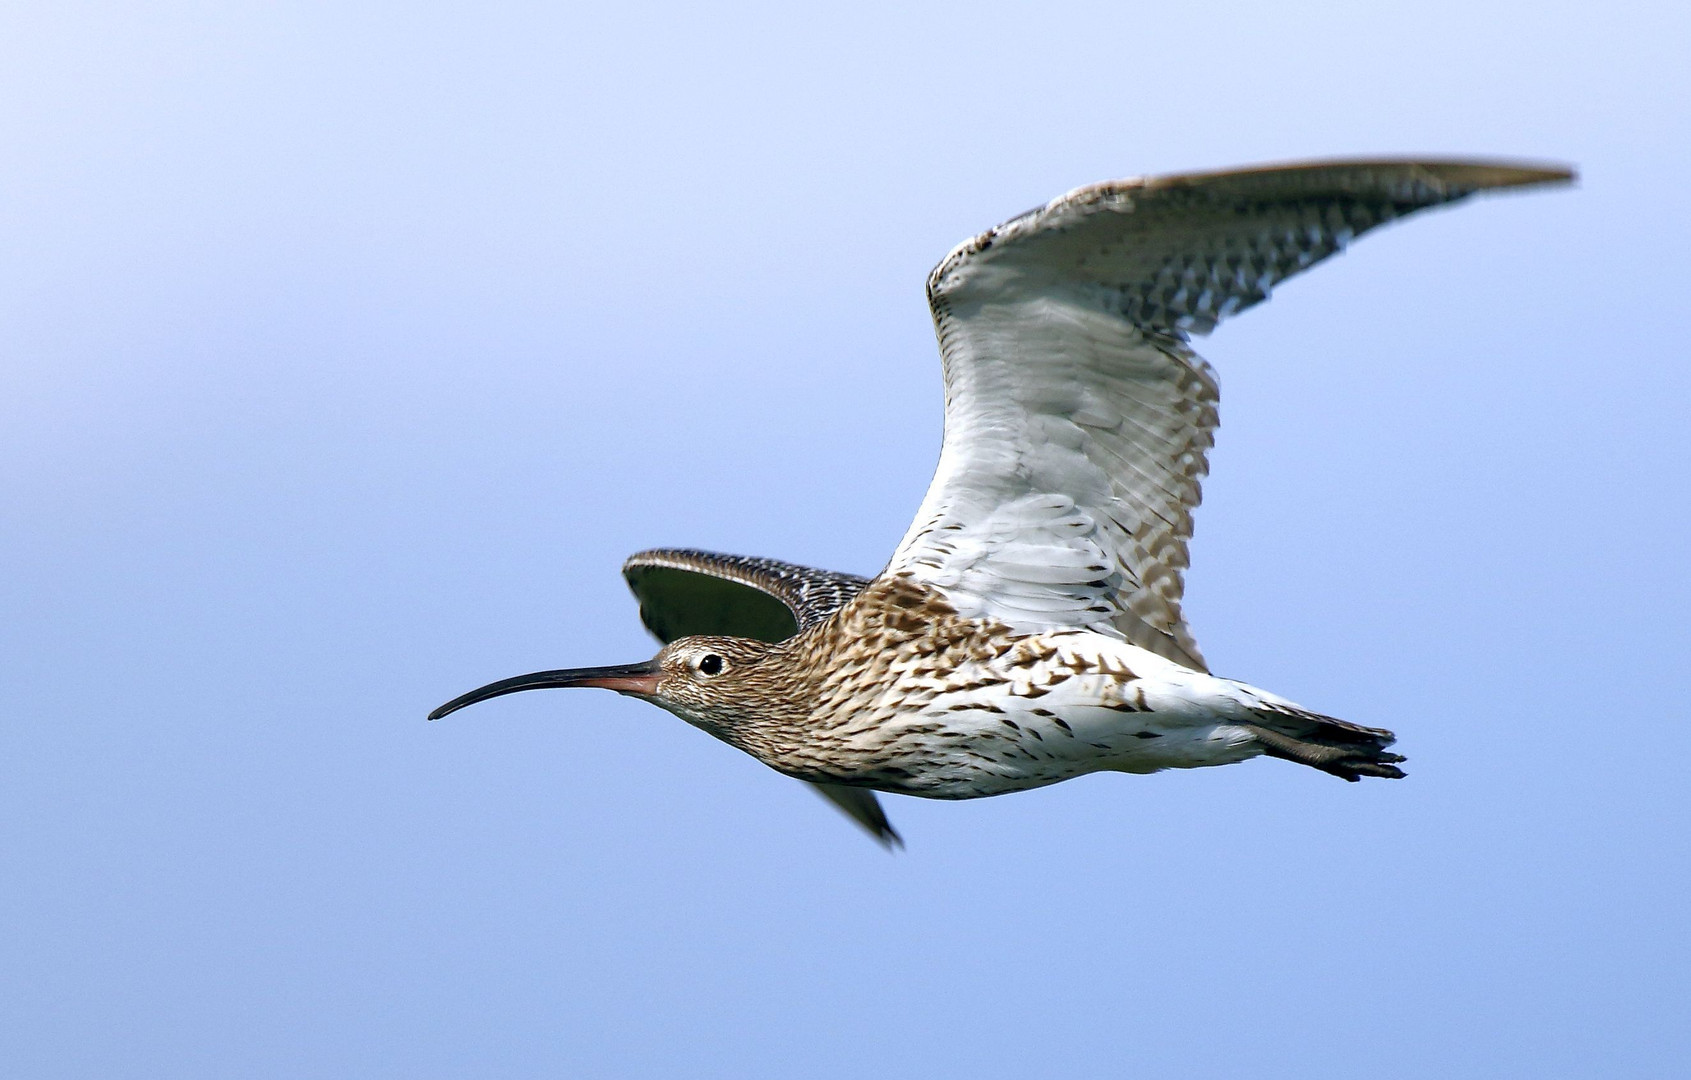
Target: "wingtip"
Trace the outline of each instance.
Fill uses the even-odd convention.
[[[1579,177],[1576,167],[1559,163],[1539,162],[1473,161],[1452,163],[1455,167],[1469,169],[1479,173],[1488,181],[1483,185],[1489,188],[1508,188],[1577,183]]]
[[[1492,191],[1572,184],[1578,181],[1577,169],[1572,166],[1554,162],[1492,158],[1452,158],[1440,159],[1409,160],[1404,163],[1423,170],[1437,181],[1455,190]]]
[[[1077,190],[1064,198],[1096,192],[1107,193],[1126,185],[1151,190],[1197,186],[1225,188],[1240,182],[1256,184],[1279,177],[1281,182],[1322,182],[1334,180],[1344,184],[1354,183],[1358,177],[1387,173],[1402,177],[1417,174],[1436,183],[1470,191],[1503,189],[1573,183],[1579,178],[1576,167],[1558,162],[1482,157],[1338,157],[1264,163],[1250,166],[1141,177],[1130,180],[1091,185]]]

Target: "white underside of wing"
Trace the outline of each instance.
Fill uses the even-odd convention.
[[[966,615],[994,619],[1029,632],[1080,627],[1126,641],[1191,669],[1204,664],[1179,611],[1192,517],[1217,421],[1217,386],[1208,365],[1186,346],[1186,334],[1206,333],[1225,317],[1265,300],[1273,287],[1341,250],[1347,241],[1389,221],[1487,189],[1566,182],[1569,170],[1495,162],[1377,160],[1311,163],[1108,183],[1076,190],[960,244],[930,274],[927,290],[946,371],[946,436],[936,481],[887,570],[935,585]]]
[[[1216,384],[1207,364],[1176,340],[1144,334],[1085,291],[1053,287],[1009,301],[958,307],[945,316],[967,332],[943,336],[948,388],[945,443],[934,483],[888,570],[907,574],[941,590],[962,615],[995,620],[1028,632],[1081,627],[1145,646],[1153,635],[1183,663],[1202,665],[1177,612],[1185,543],[1215,419]]]

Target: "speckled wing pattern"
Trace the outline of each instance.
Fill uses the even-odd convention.
[[[869,584],[865,578],[762,558],[728,555],[685,549],[655,549],[637,553],[625,561],[622,573],[640,604],[641,621],[655,637],[666,644],[681,637],[702,634],[746,637],[775,643],[827,618]],[[888,847],[903,843],[889,822],[874,791],[825,783],[809,785]]]
[[[1386,222],[1484,190],[1566,181],[1565,170],[1453,161],[1351,161],[1120,181],[1078,189],[961,244],[932,271],[926,287],[943,361],[946,397],[944,444],[936,476],[913,523],[887,568],[937,587],[967,617],[989,617],[1028,632],[1078,626],[1115,636],[1202,671],[1206,665],[1180,610],[1192,519],[1218,419],[1218,385],[1210,366],[1187,345],[1189,334],[1206,334],[1227,316],[1265,300],[1273,286],[1342,250],[1348,241]]]

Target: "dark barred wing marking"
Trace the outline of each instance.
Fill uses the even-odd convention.
[[[1070,285],[1094,288],[1114,312],[1141,329],[1172,333],[1208,334],[1223,319],[1267,299],[1273,286],[1334,254],[1367,231],[1418,210],[1459,201],[1479,191],[1569,180],[1568,170],[1484,162],[1380,160],[1331,162],[1115,181],[1083,187],[975,237],[952,252],[929,276],[930,302],[954,285],[954,271],[983,252],[1013,241],[1011,260],[1045,278],[1064,277]]]

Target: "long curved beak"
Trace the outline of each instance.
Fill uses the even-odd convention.
[[[606,688],[621,693],[648,697],[654,695],[662,673],[657,661],[653,660],[635,664],[547,671],[512,677],[489,684],[452,700],[429,713],[428,720],[437,720],[466,706],[503,695],[532,689],[582,687]]]

